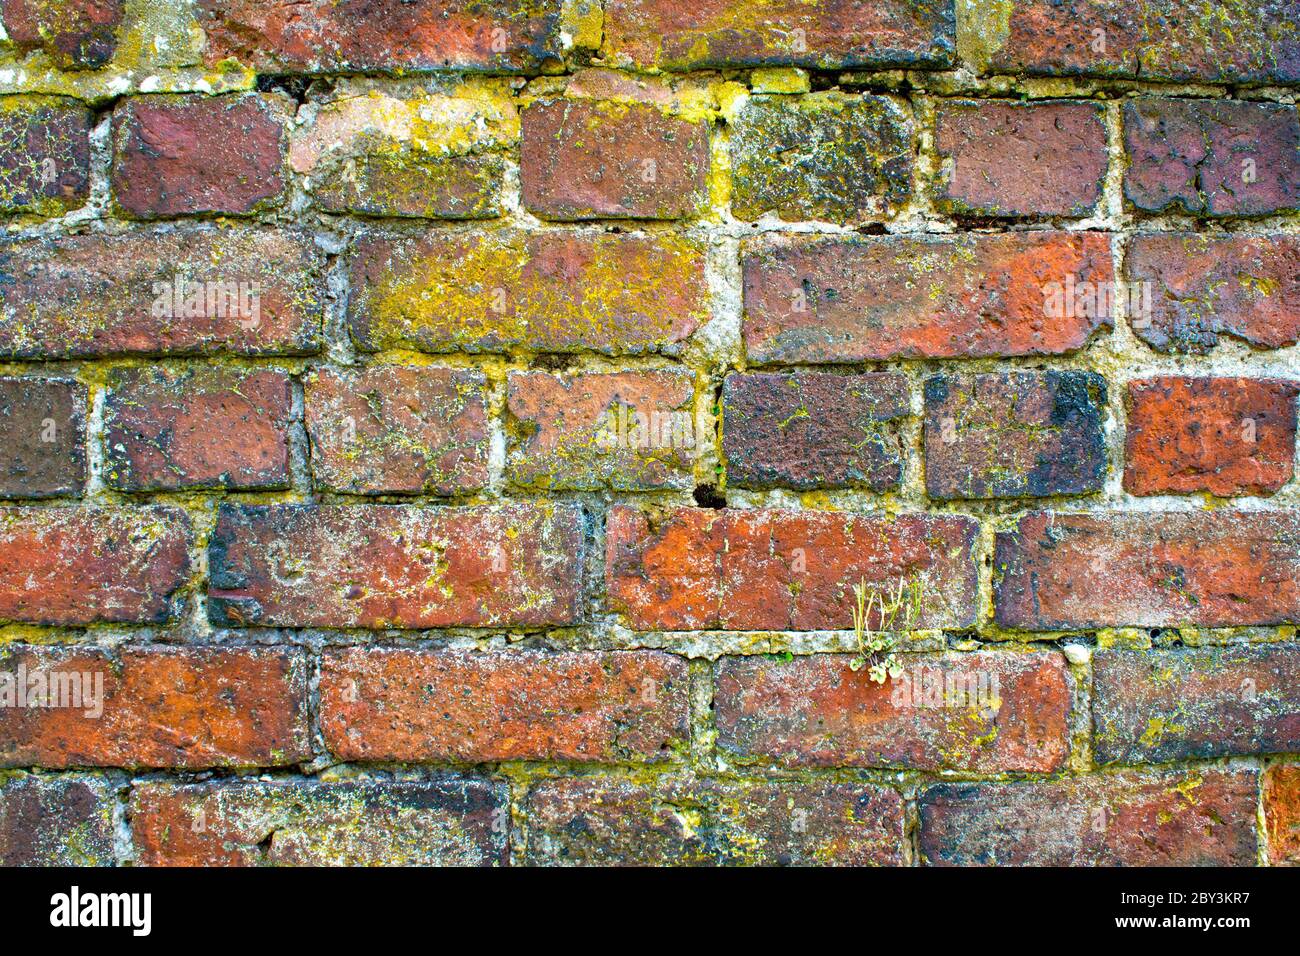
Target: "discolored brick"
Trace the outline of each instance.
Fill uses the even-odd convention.
[[[1293,764],[1276,764],[1268,769],[1265,775],[1263,790],[1263,802],[1270,863],[1275,866],[1291,866],[1300,865],[1300,766]]]
[[[3,20],[4,31],[21,52],[40,50],[47,54],[59,68],[73,70],[96,69],[105,65],[113,56],[118,46],[125,9],[125,0],[0,0],[0,16]]]
[[[477,155],[442,157],[410,149],[394,154],[371,154],[342,161],[320,175],[314,195],[319,206],[329,212],[412,218],[463,220],[490,219],[500,215],[499,191],[504,174],[504,162],[495,155]]]
[[[57,866],[111,866],[114,861],[114,795],[110,786],[102,780],[67,776],[51,777],[23,775],[0,781],[0,867]]]
[[[90,142],[91,114],[89,109],[73,100],[55,97],[0,97],[0,213],[26,213],[54,217],[84,206],[90,193]]]
[[[79,383],[68,379],[15,377],[0,380],[0,498],[41,498],[80,494],[86,478],[85,441],[87,389]]]

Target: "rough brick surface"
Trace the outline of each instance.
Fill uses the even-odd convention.
[[[288,112],[283,102],[270,96],[249,95],[221,97],[191,96],[153,96],[128,99],[115,113],[112,185],[116,201],[128,215],[149,219],[201,213],[246,214],[279,194],[285,186],[283,167],[288,141],[284,130]]]
[[[1125,197],[1140,210],[1151,212],[1181,212],[1211,216],[1250,216],[1300,208],[1300,120],[1295,107],[1278,104],[1143,98],[1127,103],[1124,110],[1124,135],[1129,164],[1124,183]]]
[[[1100,108],[1094,104],[1065,102],[1021,103],[960,101],[943,103],[937,110],[935,142],[940,164],[938,200],[941,206],[959,214],[1006,217],[1087,215],[1100,199],[1107,166],[1106,135]]]
[[[1094,514],[1033,513],[1020,518],[1016,531],[997,534],[995,569],[996,620],[1005,626],[1038,630],[1124,625],[1155,627],[1190,624],[1211,627],[1280,623],[1295,619],[1300,610],[1300,583],[1294,571],[1300,555],[1300,518],[1292,511],[1220,512],[1157,512]]]
[[[509,505],[459,509],[323,505],[223,506],[209,545],[209,612],[215,623],[239,626],[429,628],[459,626],[549,626],[577,622],[583,542],[582,516],[574,506],[515,503]]]
[[[131,806],[137,865],[150,866],[341,866],[488,866],[505,864],[509,823],[508,796],[505,786],[476,778],[448,778],[418,783],[223,783],[184,785],[148,783],[133,790]]]
[[[484,376],[478,371],[423,367],[373,366],[362,369],[320,369],[305,380],[305,418],[312,445],[312,465],[316,486],[346,493],[367,494],[423,492],[449,495],[481,489],[488,482],[488,442]]]
[[[37,510],[8,507],[0,508],[0,620],[57,625],[77,625],[101,622],[128,623],[161,623],[175,611],[179,589],[185,585],[191,568],[188,553],[190,523],[184,512],[168,507],[60,509]]]
[[[317,350],[324,298],[323,257],[305,234],[267,230],[220,230],[197,228],[110,236],[98,234],[8,242],[0,248],[0,356],[26,359],[228,352],[252,354],[303,354]]]
[[[1068,724],[1072,686],[1063,658],[1054,654],[952,654],[931,657],[906,655],[903,675],[886,686],[871,682],[867,669],[852,670],[850,655],[817,655],[784,662],[763,657],[725,657],[719,664],[714,702],[720,747],[740,758],[768,758],[790,766],[892,767],[929,770],[954,769],[982,772],[1034,771],[1049,772],[1061,768],[1069,752]]]
[[[1300,703],[1293,693],[1300,676],[1300,654],[1294,646],[1257,645],[1240,647],[1134,652],[1117,650],[1099,652],[1094,659],[1093,718],[1095,729],[1095,755],[1098,763],[1158,763],[1172,760],[1230,755],[1295,751],[1300,744]]]
[[[509,473],[512,483],[529,488],[593,490],[607,487],[620,490],[693,487],[692,462],[710,436],[712,422],[701,428],[694,411],[694,386],[690,375],[678,372],[635,372],[558,376],[543,372],[511,373],[508,380],[508,409],[519,437],[509,459]]]
[[[1133,238],[1125,261],[1129,281],[1149,285],[1150,313],[1130,320],[1136,334],[1157,350],[1203,354],[1212,350],[1225,334],[1238,338],[1257,348],[1280,348],[1300,341],[1300,239],[1292,235],[1244,236],[1211,236],[1184,233],[1138,235]]]
[[[807,866],[816,865],[898,865],[904,860],[904,805],[897,792],[869,784],[813,783],[730,783],[670,778],[646,784],[620,780],[569,779],[543,782],[532,790],[528,799],[529,821],[527,863],[534,865],[695,865]]]
[[[0,782],[0,865],[7,867],[34,866],[108,866],[114,862],[113,796],[110,788],[99,781],[74,777],[52,777],[19,776]]]
[[[1107,395],[1105,379],[1095,373],[1050,371],[966,376],[935,376],[924,383],[926,488],[931,498],[1007,498],[1078,494],[1101,490],[1106,468],[1103,428]]]
[[[687,664],[680,658],[655,652],[573,653],[553,655],[526,652],[481,654],[450,651],[380,650],[357,647],[326,651],[321,676],[321,726],[328,748],[343,760],[478,763],[520,759],[597,762],[662,761],[687,743]]]
[[[0,460],[0,498],[41,498],[79,494],[84,483],[86,472],[85,449],[86,388],[75,381],[64,379],[12,378],[0,378]]]
[[[54,688],[56,677],[69,689],[61,695],[47,694],[44,707],[0,708],[0,766],[64,768],[82,766],[193,768],[235,766],[277,766],[293,764],[308,756],[306,660],[300,651],[278,648],[127,648],[117,651],[88,648],[10,647],[0,652],[0,672],[26,677],[30,689],[38,673]],[[80,677],[81,692],[74,691],[73,678]]]
[[[881,491],[897,487],[902,477],[902,457],[898,421],[910,414],[910,398],[906,378],[896,374],[837,375],[810,371],[790,374],[754,373],[728,375],[723,387],[723,448],[727,461],[727,483],[742,488],[789,487],[799,489],[862,487]]]
[[[155,368],[119,369],[110,373],[105,408],[105,480],[113,487],[132,492],[212,487],[239,489],[281,489],[289,484],[289,438],[292,398],[289,376],[274,370],[247,371],[217,367],[173,372]]]
[[[323,173],[313,193],[319,206],[326,211],[337,213],[349,212],[377,216],[459,220],[491,219],[500,214],[498,192],[504,172],[501,160],[493,155],[440,157],[421,152],[407,151],[396,155],[384,154],[365,155],[340,162],[332,172]]]
[[[788,239],[760,241],[748,246],[742,257],[744,300],[743,336],[749,360],[762,363],[845,362],[917,357],[942,358],[1062,354],[1084,346],[1096,330],[1113,324],[1109,311],[1090,308],[1053,310],[1052,284],[1113,282],[1109,238],[1099,233],[1048,233],[949,238],[873,237],[862,239]]]
[[[619,505],[610,510],[607,522],[606,582],[612,606],[637,629],[807,630],[851,628],[852,586],[864,579],[874,584],[899,580],[920,580],[925,590],[917,624],[921,627],[966,627],[975,621],[976,571],[972,554],[976,525],[961,517],[912,515],[889,518],[827,513],[678,508],[658,515]]]
[[[702,251],[690,241],[676,237],[513,232],[509,233],[464,233],[411,240],[374,235],[360,240],[351,268],[353,293],[348,306],[353,333],[363,350],[402,347],[434,352],[502,352],[524,348],[541,352],[596,351],[611,354],[676,351],[706,317]]]
[[[883,97],[846,97],[833,92],[792,99],[787,96],[761,96],[751,99],[734,122],[730,145],[733,178],[732,213],[737,219],[754,220],[770,213],[785,221],[821,220],[850,225],[890,215],[898,210],[910,192],[914,151],[910,113],[896,101]]]
[[[921,793],[919,850],[925,862],[936,865],[1131,866],[1246,866],[1255,864],[1257,840],[1252,824],[1258,787],[1256,771],[1201,770],[1111,774],[1049,782],[940,784]]]
[[[522,111],[521,178],[523,202],[530,211],[545,219],[576,220],[595,218],[674,219],[694,214],[706,195],[709,160],[708,129],[704,123],[669,116],[653,106],[612,102],[543,100]]]
[[[1133,494],[1187,493],[1205,491],[1221,496],[1274,493],[1291,479],[1296,445],[1296,399],[1300,384],[1274,379],[1164,377],[1131,381],[1128,387],[1128,422],[1124,487]]]
[[[23,51],[38,49],[43,51],[59,66],[70,69],[94,69],[102,66],[112,57],[117,47],[126,5],[125,0],[3,0],[0,4],[0,17],[8,37]]]
[[[72,100],[48,97],[0,99],[0,212],[56,216],[85,204],[90,192],[90,110]]]
[[[1281,764],[1270,767],[1265,776],[1263,798],[1270,862],[1274,865],[1300,865],[1300,766],[1293,764]]]

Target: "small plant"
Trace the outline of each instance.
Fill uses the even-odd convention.
[[[889,678],[896,678],[902,674],[902,668],[895,653],[898,633],[912,630],[921,613],[923,592],[921,580],[915,577],[908,582],[898,578],[892,590],[871,588],[864,577],[854,586],[855,604],[853,612],[853,622],[858,654],[849,664],[854,672],[867,665],[870,680],[881,685]],[[877,627],[870,627],[873,611],[877,616]]]

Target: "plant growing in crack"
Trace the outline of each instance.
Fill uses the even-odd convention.
[[[902,667],[895,653],[899,634],[913,630],[921,615],[923,588],[920,578],[897,579],[892,588],[870,587],[864,577],[853,588],[855,599],[853,623],[858,652],[849,667],[855,672],[867,666],[870,680],[879,684],[901,675]],[[871,625],[874,612],[876,625]]]

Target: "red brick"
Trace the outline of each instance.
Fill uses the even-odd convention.
[[[598,351],[607,354],[675,353],[708,315],[703,251],[691,241],[670,235],[647,236],[553,232],[510,232],[437,234],[411,239],[373,235],[360,239],[351,266],[352,296],[347,307],[355,339],[368,352],[397,346],[432,352],[504,352],[523,349],[540,352]]]
[[[422,508],[376,505],[336,506],[222,506],[211,541],[209,610],[214,623],[237,626],[408,628],[475,627],[544,627],[578,622],[584,522],[578,509],[567,505],[516,503],[468,508]]]
[[[767,657],[727,657],[719,661],[714,703],[719,747],[742,758],[769,758],[787,766],[887,767],[982,772],[1050,772],[1063,766],[1069,754],[1069,719],[1072,685],[1063,657],[1054,653],[980,652],[902,657],[903,675],[882,685],[872,682],[866,669],[852,670],[852,655],[814,655],[785,662]]]
[[[486,866],[506,864],[509,824],[507,786],[478,779],[444,777],[423,782],[319,783],[314,781],[209,783],[186,785],[147,783],[132,789],[130,811],[136,851],[136,866],[241,866],[274,865],[337,866]]]
[[[500,215],[499,192],[504,174],[503,161],[495,155],[438,156],[409,149],[402,149],[393,154],[374,153],[348,158],[319,173],[312,192],[318,206],[329,212],[350,212],[374,216],[462,220],[490,219]]]
[[[1098,763],[1162,763],[1177,760],[1300,750],[1300,705],[1294,690],[1300,683],[1300,647],[1286,644],[1261,644],[1193,649],[1135,651],[1103,650],[1094,656],[1092,705],[1095,736],[1094,754]]]
[[[992,57],[990,72],[1044,75],[1090,75],[1162,80],[1252,83],[1294,83],[1300,79],[1300,39],[1290,27],[1300,15],[1296,0],[1263,0],[1227,7],[1219,0],[1155,0],[1139,5],[1116,0],[1022,0],[1009,8],[1009,30]]]
[[[1291,866],[1300,865],[1300,765],[1290,764],[1279,764],[1269,768],[1264,778],[1263,801],[1270,862],[1275,866]]]
[[[276,648],[163,647],[110,650],[99,648],[11,647],[0,651],[0,669],[18,675],[22,666],[30,683],[33,674],[82,674],[81,704],[92,707],[0,708],[0,766],[36,766],[58,768],[81,766],[196,768],[224,766],[270,766],[295,764],[310,755],[307,721],[307,665],[303,652]],[[83,688],[98,687],[102,677],[102,699],[97,701]]]
[[[925,382],[926,417],[924,434],[927,494],[936,499],[1040,497],[1100,492],[1107,472],[1104,424],[1107,395],[1106,381],[1093,372],[1051,370],[1042,372],[1014,372],[959,376],[935,376]]]
[[[317,487],[353,494],[408,493],[456,494],[481,489],[488,483],[488,438],[485,401],[486,377],[477,370],[422,367],[375,366],[355,369],[320,368],[305,379],[305,417],[312,444],[312,465]]]
[[[163,623],[173,615],[178,596],[190,573],[188,550],[190,528],[187,516],[176,508],[155,507],[130,509],[44,509],[0,508],[0,621],[69,626],[97,623]]]
[[[1219,512],[1061,514],[1040,512],[1021,517],[1016,531],[997,534],[995,569],[995,601],[997,622],[1005,627],[1046,630],[1132,625],[1146,627],[1195,625],[1213,627],[1281,624],[1300,615],[1300,584],[1294,569],[1300,554],[1300,515],[1290,512]]]
[[[241,215],[252,212],[284,191],[286,181],[283,169],[287,151],[286,125],[289,119],[285,101],[272,96],[235,94],[230,96],[160,95],[129,98],[116,109],[113,118],[114,151],[111,182],[116,201],[127,215],[147,219],[206,213]]]
[[[693,215],[704,201],[709,164],[708,127],[701,121],[690,121],[665,114],[657,106],[609,102],[541,100],[522,111],[521,180],[523,202],[528,209],[542,218],[560,220],[603,218],[676,219]]]
[[[817,372],[798,372],[791,374],[760,373],[732,374],[725,379],[722,398],[724,420],[723,447],[727,463],[727,483],[733,487],[762,488],[787,487],[802,490],[863,487],[879,492],[898,487],[902,476],[902,457],[898,421],[910,415],[910,396],[906,378],[894,373],[879,373],[848,376]]]
[[[329,750],[343,760],[478,763],[508,760],[557,760],[591,762],[661,761],[685,747],[688,737],[688,677],[686,660],[657,652],[582,652],[551,654],[520,651],[485,653],[352,647],[326,650],[320,683],[322,732]]]
[[[1294,106],[1271,103],[1149,98],[1128,101],[1124,111],[1124,134],[1129,163],[1124,182],[1125,197],[1138,209],[1150,212],[1180,212],[1210,216],[1256,216],[1300,208],[1300,119]]]
[[[1126,269],[1130,282],[1149,286],[1150,313],[1129,318],[1136,334],[1157,350],[1206,353],[1217,345],[1222,334],[1238,337],[1256,348],[1280,348],[1300,341],[1300,238],[1288,235],[1250,236],[1216,236],[1162,233],[1133,236],[1126,258]]]
[[[694,410],[694,384],[691,374],[679,371],[633,372],[558,376],[543,372],[511,372],[508,379],[508,406],[517,439],[507,464],[512,484],[539,489],[622,490],[693,487],[693,461],[710,434],[698,426]],[[703,423],[711,432],[712,422]]]
[[[940,163],[937,199],[941,210],[979,216],[1087,216],[1100,200],[1107,167],[1107,144],[1100,106],[1091,103],[1065,102],[948,101],[937,107],[935,141]]]
[[[210,65],[231,57],[263,73],[336,73],[376,71],[483,70],[495,72],[528,71],[557,64],[561,53],[559,30],[560,0],[444,0],[414,4],[400,0],[198,0],[199,22],[207,35],[206,58]]]
[[[1194,770],[1111,774],[1061,780],[1000,783],[946,783],[924,790],[920,798],[921,826],[919,844],[923,860],[934,865],[1093,866],[1254,866],[1257,840],[1254,828],[1258,780],[1256,770]]]
[[[661,0],[606,0],[603,52],[618,64],[678,70],[729,66],[790,65],[824,68],[849,67],[943,67],[952,63],[955,38],[953,6],[948,0],[824,0],[816,5],[793,0],[755,0],[739,4],[733,0],[698,0],[689,4]]]
[[[284,489],[290,484],[288,431],[292,415],[292,397],[289,376],[276,370],[246,370],[217,367],[194,367],[179,371],[150,367],[111,370],[108,379],[108,393],[105,403],[105,480],[112,487],[128,491],[151,491],[201,488]]]
[[[0,867],[38,866],[108,866],[114,863],[114,795],[109,784],[92,778],[31,776],[10,777],[0,783]]]
[[[72,380],[45,378],[0,378],[0,459],[0,498],[42,498],[81,493],[86,477],[85,445],[86,387]]]
[[[6,97],[0,100],[0,167],[5,170],[0,189],[0,212],[57,216],[84,205],[89,197],[91,113],[89,109],[73,100],[53,97]]]
[[[1099,233],[1036,232],[949,238],[877,237],[768,240],[746,247],[743,257],[744,299],[743,337],[751,362],[853,362],[905,358],[957,358],[1063,354],[1083,347],[1098,328],[1111,328],[1113,317],[1091,308],[1065,310],[1063,315],[1052,315],[1054,288],[1058,295],[1070,277],[1078,284],[1114,282],[1109,238]]]
[[[125,0],[0,0],[0,16],[9,39],[23,52],[39,49],[48,54],[57,66],[66,69],[98,68],[107,63],[116,51],[125,10]]]
[[[894,791],[870,784],[825,782],[726,782],[671,778],[642,783],[619,779],[574,778],[542,781],[528,795],[528,865],[638,866],[785,865],[899,865],[904,862],[905,824],[903,799]]]
[[[815,630],[852,628],[853,585],[862,579],[889,588],[900,580],[921,580],[926,591],[917,627],[963,628],[975,622],[977,581],[972,549],[977,530],[974,520],[952,516],[905,515],[894,518],[839,513],[678,508],[654,515],[621,505],[611,508],[607,521],[606,582],[611,605],[637,629]]]
[[[1167,376],[1128,383],[1128,422],[1124,487],[1131,495],[1206,492],[1221,496],[1274,493],[1291,480],[1296,443],[1296,400],[1300,385],[1280,380],[1235,378],[1194,378]]]
[[[323,307],[323,258],[306,235],[292,232],[195,228],[119,235],[95,234],[7,243],[0,250],[0,356],[26,359],[141,354],[206,354],[221,351],[251,354],[305,354],[317,350]]]
[[[795,98],[785,95],[752,97],[731,123],[730,154],[732,169],[731,209],[734,217],[751,222],[771,213],[786,221],[823,220],[849,226],[878,220],[897,214],[910,192],[915,151],[911,114],[899,101],[879,96],[847,96],[828,91]]]

